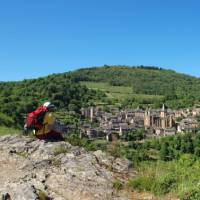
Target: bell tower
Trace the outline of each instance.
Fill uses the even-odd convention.
[[[166,112],[164,103],[161,110],[160,116],[164,118],[165,116],[166,118]]]
[[[165,124],[166,118],[166,114],[165,105],[163,104],[160,115],[161,119],[161,128],[165,129],[166,127],[166,122]]]
[[[151,118],[150,110],[146,110],[144,120],[144,126],[146,127],[150,127],[150,116]]]

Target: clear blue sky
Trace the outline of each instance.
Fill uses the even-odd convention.
[[[200,1],[196,0],[0,0],[0,80],[18,80],[47,75],[52,73],[63,72],[76,69],[81,67],[100,66],[105,64],[138,65],[151,65],[174,69],[177,71],[194,75],[200,76]]]

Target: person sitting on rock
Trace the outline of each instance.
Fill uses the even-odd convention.
[[[25,128],[32,128],[35,136],[39,139],[62,139],[62,135],[60,130],[59,128],[59,124],[56,120],[55,115],[54,117],[55,106],[50,102],[45,102],[43,105],[36,110],[28,114],[27,121],[25,125]]]

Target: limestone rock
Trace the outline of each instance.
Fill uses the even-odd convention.
[[[130,199],[127,197],[120,197],[116,196],[113,188],[114,172],[121,173],[128,173],[130,164],[127,160],[115,159],[101,151],[97,151],[93,153],[86,152],[82,147],[75,147],[66,142],[48,142],[23,136],[15,135],[17,136],[6,136],[0,137],[0,199],[7,200],[11,199],[18,200],[34,200],[39,199],[39,195],[45,195],[51,199],[60,200],[109,200]],[[110,166],[113,170],[109,170]]]
[[[112,167],[114,168],[112,169],[119,173],[129,174],[127,173],[129,173],[129,170],[131,166],[131,162],[128,160],[123,159],[119,158],[116,158],[113,163]]]
[[[2,193],[2,198],[4,195],[4,199],[9,200],[9,199],[20,200],[36,200],[38,199],[38,195],[37,195],[35,187],[27,183],[21,183],[23,184],[15,183],[9,183],[11,184],[7,185],[6,186],[3,190],[3,192],[1,188],[0,191],[1,195]]]

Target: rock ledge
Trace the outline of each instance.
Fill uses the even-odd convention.
[[[67,200],[123,200],[130,199],[127,197],[121,197],[117,195],[113,186],[113,182],[115,179],[115,172],[125,176],[129,171],[130,164],[127,160],[115,159],[98,150],[98,151],[92,153],[86,152],[82,147],[75,147],[66,142],[47,142],[23,136],[15,135],[17,136],[6,136],[0,137],[0,199],[5,200],[31,200],[44,199]]]

